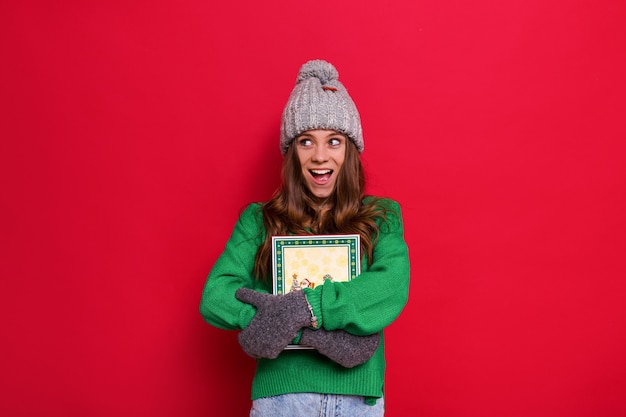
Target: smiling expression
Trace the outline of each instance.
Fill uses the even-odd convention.
[[[303,175],[306,184],[312,194],[319,198],[328,198],[333,192],[338,175],[345,159],[346,145],[347,138],[333,130],[311,130],[303,133],[295,139],[296,150],[302,170]]]

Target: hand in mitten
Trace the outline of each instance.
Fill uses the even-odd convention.
[[[327,331],[323,329],[313,330],[307,328],[303,330],[300,342],[301,345],[306,345],[314,347],[317,351],[346,368],[351,368],[361,364],[369,360],[378,348],[380,341],[380,334],[376,334],[365,336],[359,336],[353,335],[343,330]]]
[[[241,288],[236,291],[236,296],[239,300],[252,305],[257,309],[255,316],[246,329],[241,331],[238,337],[240,345],[247,354],[255,358],[276,358],[287,345],[296,337],[299,330],[311,324],[311,315],[305,295],[303,291],[294,291],[284,295],[272,295],[245,288]]]

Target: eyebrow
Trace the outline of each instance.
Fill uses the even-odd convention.
[[[335,132],[329,134],[322,138],[330,138],[336,136],[340,136],[344,138],[346,138],[346,135],[336,131],[333,131]],[[296,135],[296,139],[305,137],[308,138],[315,138],[315,136],[311,134],[307,133],[303,133],[297,136]]]

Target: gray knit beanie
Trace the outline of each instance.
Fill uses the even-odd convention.
[[[321,60],[310,60],[301,67],[295,85],[284,110],[282,118],[280,144],[283,156],[295,138],[306,130],[323,129],[334,130],[347,136],[356,146],[359,152],[363,152],[364,146],[360,118],[356,107],[342,83],[338,81],[338,72],[334,66],[328,62]]]

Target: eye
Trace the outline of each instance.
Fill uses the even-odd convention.
[[[302,137],[302,138],[297,139],[297,144],[302,147],[308,147],[312,145],[312,140],[306,137]]]
[[[342,138],[333,137],[335,138],[329,138],[329,144],[334,147],[340,146],[342,143]]]

